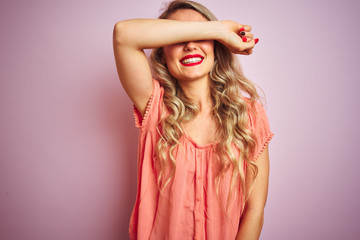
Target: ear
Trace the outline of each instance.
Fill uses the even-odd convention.
[[[161,57],[161,63],[165,65],[167,64],[166,57],[164,53],[165,52],[162,52]]]
[[[167,61],[166,63],[166,58],[164,54],[161,56],[161,63],[166,65]]]
[[[166,59],[163,48],[161,48],[158,50],[158,54],[157,55],[159,56],[161,63],[166,65],[167,61],[166,63]]]

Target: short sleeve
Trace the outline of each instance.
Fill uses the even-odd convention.
[[[249,117],[251,130],[252,130],[256,137],[256,147],[254,153],[254,161],[256,161],[261,154],[263,152],[274,135],[271,131],[267,115],[265,110],[261,104],[257,101],[253,104],[256,110],[256,114],[251,111],[249,111]]]
[[[138,128],[143,129],[147,126],[151,125],[155,125],[159,120],[161,115],[161,111],[163,92],[163,88],[162,88],[157,80],[153,79],[153,88],[151,97],[150,97],[143,117],[140,112],[136,107],[137,106],[133,105],[133,111],[134,115],[135,125]]]

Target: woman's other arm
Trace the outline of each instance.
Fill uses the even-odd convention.
[[[258,168],[258,174],[254,182],[251,193],[245,204],[245,208],[241,219],[238,234],[236,240],[255,240],[259,239],[263,224],[264,216],[264,209],[266,202],[268,190],[269,172],[269,159],[268,146],[265,149],[256,161]],[[250,183],[254,180],[254,175],[252,171],[248,169],[247,171],[246,182]]]
[[[159,19],[133,19],[119,22],[115,24],[113,34],[113,43],[115,60],[118,73],[121,82],[126,92],[139,111],[143,114],[145,110],[147,103],[152,93],[152,77],[150,67],[145,54],[143,50],[160,47],[177,43],[184,42],[202,40],[218,40],[226,46],[233,52],[239,53],[248,51],[251,53],[255,41],[243,42],[238,35],[239,28],[245,27],[245,31],[251,31],[251,26],[243,25],[230,21],[220,21],[190,22]]]

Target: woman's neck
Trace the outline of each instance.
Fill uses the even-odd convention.
[[[210,94],[209,78],[205,79],[190,81],[180,81],[178,82],[184,93],[187,97],[191,99],[194,103],[198,105],[199,109],[199,114],[205,114],[210,113],[211,109],[212,109],[213,105]]]

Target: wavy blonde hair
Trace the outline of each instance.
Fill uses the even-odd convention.
[[[215,59],[214,64],[210,72],[210,93],[214,108],[213,106],[211,113],[217,125],[219,138],[219,142],[215,147],[220,168],[215,178],[216,193],[219,203],[219,189],[222,176],[229,170],[233,169],[229,193],[227,197],[226,213],[230,203],[231,196],[237,183],[239,183],[241,188],[242,193],[246,192],[244,166],[245,162],[250,166],[256,177],[258,169],[255,163],[250,158],[253,154],[256,145],[255,136],[249,128],[248,110],[247,102],[254,106],[255,101],[259,99],[255,84],[246,78],[242,73],[236,55],[232,54],[226,47],[215,40],[214,49]],[[180,138],[184,133],[181,127],[181,123],[191,120],[198,114],[199,110],[198,106],[191,101],[191,99],[187,98],[175,79],[169,72],[166,65],[163,61],[163,48],[158,48],[153,50],[150,56],[150,63],[154,78],[156,78],[164,89],[164,106],[167,111],[159,123],[158,131],[161,136],[161,140],[157,143],[156,154],[160,164],[160,172],[157,180],[160,191],[162,191],[172,179],[176,169],[176,161],[173,154],[173,150],[178,146]],[[176,0],[169,3],[166,9],[159,17],[159,19],[167,19],[169,15],[179,9],[192,9],[200,13],[209,21],[216,21],[217,19],[207,8],[200,4],[192,1]],[[170,175],[165,184],[163,184],[163,178],[165,172],[165,168],[169,163],[172,168]],[[240,150],[239,160],[236,158],[231,150],[232,143]],[[242,194],[242,210],[243,210],[246,197]],[[243,94],[248,94],[247,98],[243,98]],[[256,109],[251,106],[251,110]]]

